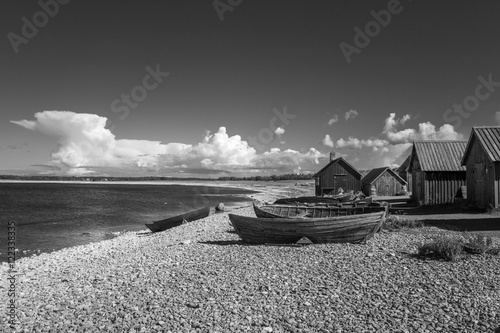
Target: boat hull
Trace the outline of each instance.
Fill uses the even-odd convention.
[[[162,220],[153,222],[154,226],[150,226],[150,224],[145,224],[152,232],[164,231],[177,226],[183,225],[184,221],[189,222],[206,217],[210,214],[210,208],[211,207],[208,206],[198,209],[176,216]]]
[[[154,222],[152,223],[148,223],[144,224],[152,231],[150,232],[157,232],[161,230],[156,226],[156,224]]]
[[[307,237],[312,243],[364,243],[369,239],[379,230],[386,216],[386,208],[383,211],[371,213],[325,218],[255,218],[229,214],[229,218],[236,232],[245,242],[258,244],[267,243],[282,244],[291,243],[295,243],[303,237]]]

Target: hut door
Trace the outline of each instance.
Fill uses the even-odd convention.
[[[347,192],[347,175],[334,175],[334,190],[336,194],[339,188],[342,188],[344,192]]]
[[[485,207],[484,198],[484,188],[483,169],[484,171],[483,163],[475,163],[474,168],[473,175],[474,173],[474,195],[475,205],[479,207]]]

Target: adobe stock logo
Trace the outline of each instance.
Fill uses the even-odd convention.
[[[244,0],[227,0],[223,1],[219,0],[214,0],[212,4],[213,4],[214,8],[218,15],[221,22],[225,21],[224,20],[224,13],[228,11],[230,12],[234,11],[234,8],[240,5],[243,1]]]
[[[258,133],[257,137],[249,136],[247,140],[252,146],[258,149],[263,149],[265,145],[269,144],[275,140],[276,136],[275,132],[278,128],[276,125],[276,123],[279,119],[283,128],[290,123],[289,119],[294,119],[297,115],[287,113],[286,105],[285,107],[284,105],[283,112],[281,112],[274,107],[272,111],[275,115],[275,117],[272,117],[269,122],[269,127],[262,128]]]
[[[15,53],[19,53],[19,46],[22,44],[28,44],[28,42],[38,34],[39,28],[42,28],[48,24],[49,18],[54,18],[58,14],[60,6],[69,3],[70,0],[41,0],[37,3],[42,9],[34,14],[31,21],[26,17],[22,17],[21,21],[23,22],[21,29],[21,36],[13,32],[8,32],[7,37]]]
[[[122,93],[119,100],[118,98],[112,101],[111,106],[112,113],[124,113],[119,117],[122,121],[127,118],[130,112],[130,108],[133,109],[137,108],[140,102],[144,101],[148,95],[148,91],[151,91],[157,88],[170,73],[161,71],[158,63],[154,70],[148,65],[145,69],[148,74],[145,75],[142,80],[142,85],[133,86],[129,94]]]
[[[472,112],[476,111],[480,105],[480,101],[484,101],[489,98],[491,94],[495,92],[495,87],[500,87],[500,82],[495,82],[492,78],[492,74],[489,74],[487,80],[481,75],[476,78],[481,83],[476,86],[473,96],[472,94],[464,98],[462,104],[453,103],[453,111],[451,108],[446,110],[443,114],[443,120],[447,123],[449,123],[453,125],[455,129],[461,126],[462,122],[462,119],[468,119]]]
[[[366,23],[363,31],[358,26],[354,27],[355,34],[353,40],[354,46],[345,42],[341,42],[339,45],[342,52],[348,64],[352,62],[351,58],[353,54],[360,54],[362,49],[366,48],[370,43],[372,38],[374,38],[380,34],[381,30],[389,25],[392,19],[392,15],[400,14],[404,8],[400,4],[399,0],[390,0],[387,5],[387,9],[383,9],[377,12],[373,10],[369,12],[374,19]]]

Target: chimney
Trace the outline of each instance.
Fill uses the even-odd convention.
[[[330,154],[330,161],[333,161],[335,158],[336,153],[333,151],[331,151]]]

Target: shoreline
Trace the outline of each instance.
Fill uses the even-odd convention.
[[[228,212],[222,212],[160,233],[128,232],[109,240],[69,248],[16,261],[16,273],[8,272],[4,264],[1,271],[15,276],[17,331],[34,331],[77,332],[93,328],[102,331],[169,332],[375,332],[434,331],[489,332],[500,326],[500,286],[496,283],[500,256],[483,255],[457,262],[419,260],[411,256],[419,245],[439,235],[455,233],[427,226],[424,233],[398,232],[377,234],[365,244],[318,244],[300,247],[290,246],[250,245],[242,242],[234,232],[228,218]],[[295,193],[299,189],[278,187],[263,189],[263,198]],[[240,215],[253,216],[251,206],[233,210]],[[7,290],[7,280],[1,279],[0,290]],[[5,318],[0,320],[0,330],[7,327]],[[0,311],[5,312],[6,302],[1,302]],[[500,246],[500,238],[494,238],[495,245]]]
[[[224,182],[204,184],[206,183],[197,183],[182,181],[176,182],[157,182],[152,185],[165,186],[171,185],[188,186],[200,186],[198,187],[208,186],[253,191],[250,193],[226,194],[234,199],[232,202],[223,202],[228,212],[252,206],[251,201],[246,204],[238,198],[242,199],[262,202],[273,201],[276,197],[286,196],[289,191],[283,189],[283,184],[276,186],[267,186],[267,191],[262,191],[262,185],[258,184],[254,188],[255,182],[244,184],[239,183],[231,184]],[[117,238],[124,234],[128,233],[149,232],[148,228],[143,223],[139,228],[127,228],[121,229],[117,227],[113,227],[114,231],[110,231],[102,230],[98,232],[88,231],[83,233],[94,239],[86,238],[82,241],[75,242],[75,245],[67,246],[50,251],[49,249],[36,249],[22,248],[16,249],[17,260],[22,260],[26,258],[32,258],[42,254],[51,254],[69,248],[83,246],[101,242]],[[115,184],[118,185],[151,185],[150,182],[89,182],[98,185],[102,184],[109,185]],[[80,184],[83,182],[75,181],[40,181],[42,183],[49,183]],[[0,249],[0,253],[4,253],[0,265],[3,265],[7,263],[6,249]],[[4,183],[37,183],[38,181],[8,181]],[[205,194],[210,197],[217,196],[217,194]],[[211,207],[213,212],[215,207]],[[145,223],[152,221],[143,221]]]

